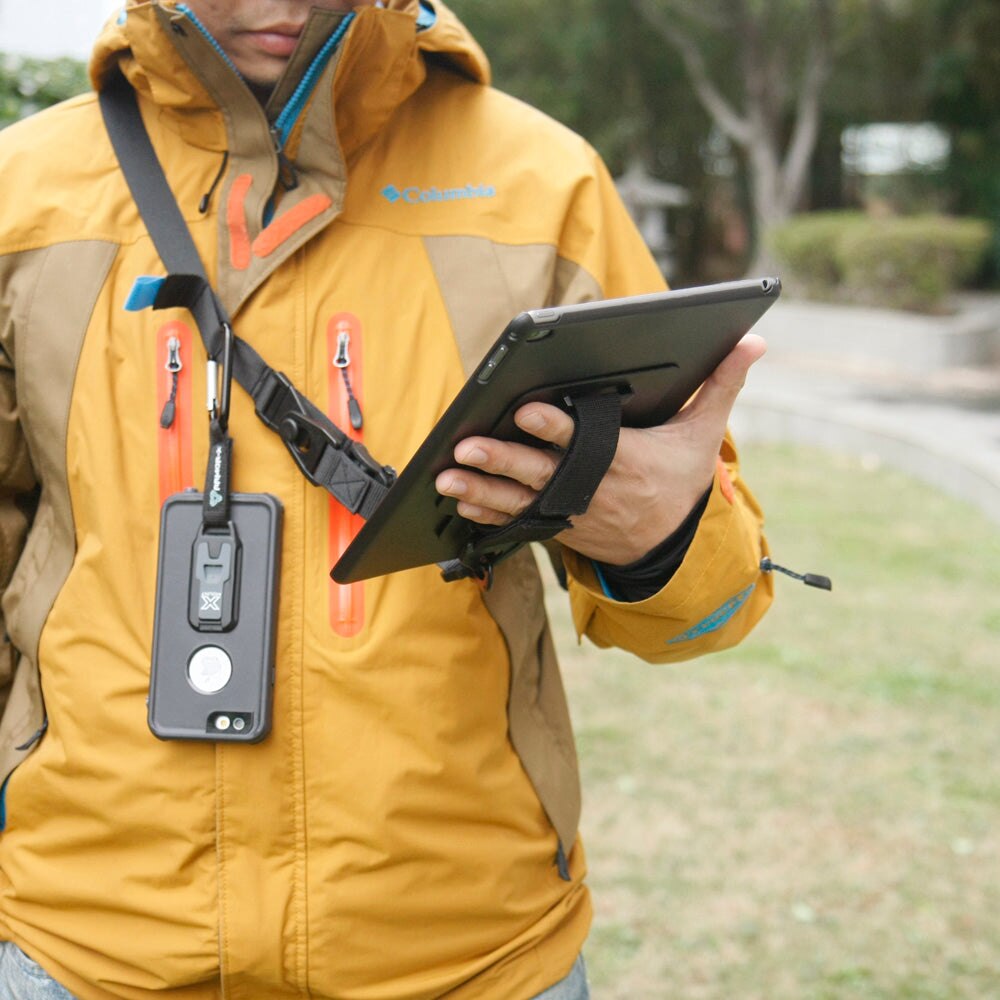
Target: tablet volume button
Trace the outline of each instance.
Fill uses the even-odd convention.
[[[502,344],[489,358],[477,375],[477,380],[482,383],[488,382],[498,367],[502,362],[509,352],[509,348],[507,344]]]
[[[550,309],[544,309],[540,310],[534,310],[529,313],[535,323],[540,326],[549,325],[553,325],[558,322],[560,318],[560,314],[558,310]]]

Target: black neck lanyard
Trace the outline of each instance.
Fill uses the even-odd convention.
[[[226,529],[230,521],[231,474],[233,442],[228,426],[232,378],[233,334],[230,325],[224,324],[224,343],[220,372],[218,363],[210,361],[208,366],[209,414],[209,455],[203,499],[203,525],[206,531]]]

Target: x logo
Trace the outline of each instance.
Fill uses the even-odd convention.
[[[210,611],[217,611],[221,612],[221,606],[222,592],[202,592],[201,597],[201,606],[200,610],[203,612]]]

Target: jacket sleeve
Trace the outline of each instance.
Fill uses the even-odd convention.
[[[562,550],[576,630],[602,647],[618,646],[655,663],[681,660],[734,645],[750,631],[769,606],[773,592],[772,575],[761,572],[760,563],[768,551],[762,531],[764,515],[740,475],[737,451],[728,434],[722,447],[707,507],[681,566],[662,590],[641,602],[623,603],[605,593],[591,561],[570,550]],[[592,181],[580,187],[566,229],[564,255],[576,261],[593,279],[604,297],[638,294],[664,288],[664,280],[618,196],[610,177],[596,156]]]

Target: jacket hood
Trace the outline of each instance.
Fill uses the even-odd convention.
[[[382,7],[360,8],[345,43],[352,55],[336,79],[337,99],[364,84],[366,111],[377,111],[371,106],[379,75],[400,74],[411,79],[411,85],[387,88],[397,104],[410,94],[423,76],[423,67],[411,65],[415,56],[431,57],[476,82],[488,85],[491,77],[488,59],[467,28],[441,0],[387,0]],[[108,20],[95,45],[89,68],[91,83],[99,92],[115,68],[120,67],[137,91],[150,97],[159,107],[198,117],[200,112],[218,116],[218,101],[170,41],[167,26],[186,22],[185,4],[172,0],[128,0],[124,7]],[[302,38],[327,33],[340,16],[314,7]],[[188,121],[187,138],[197,141]],[[381,97],[383,105],[392,98]]]

